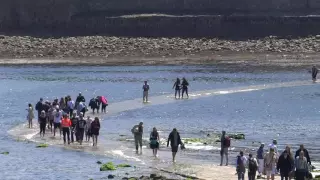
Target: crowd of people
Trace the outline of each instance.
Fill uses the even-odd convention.
[[[80,93],[74,102],[70,96],[63,97],[59,100],[55,99],[51,102],[47,101],[49,100],[44,101],[42,97],[33,109],[32,104],[28,104],[28,112],[27,116],[28,122],[28,127],[32,128],[33,124],[32,121],[35,117],[34,116],[34,110],[36,110],[38,115],[37,117],[40,129],[40,136],[44,138],[47,129],[51,131],[55,138],[57,130],[59,131],[60,137],[63,136],[64,144],[78,142],[79,142],[81,146],[85,135],[86,141],[90,141],[91,136],[93,141],[93,146],[96,146],[98,142],[98,138],[100,127],[100,121],[98,117],[95,117],[93,120],[89,115],[85,120],[85,114],[88,110],[86,105],[84,96]],[[89,105],[94,113],[96,109],[99,114],[100,105],[101,107],[101,112],[106,112],[106,107],[108,104],[107,99],[103,96],[98,96],[91,99]]]
[[[53,102],[45,101],[45,103],[41,97],[39,102],[36,104],[35,109],[38,113],[38,119],[40,130],[40,136],[44,137],[47,128],[55,135],[58,128],[60,135],[63,135],[64,144],[78,142],[82,144],[85,135],[86,141],[90,141],[91,136],[93,140],[93,146],[97,145],[100,127],[100,122],[98,116],[93,119],[89,116],[85,119],[85,114],[88,110],[84,96],[80,92],[75,101],[69,96],[53,100]],[[274,180],[275,175],[280,173],[281,180],[287,180],[295,177],[296,180],[303,180],[310,177],[310,170],[312,169],[310,157],[308,152],[302,144],[293,157],[290,146],[287,146],[282,153],[278,153],[277,142],[275,139],[268,147],[268,152],[264,151],[265,146],[262,142],[256,154],[256,158],[250,153],[247,158],[241,150],[236,161],[236,169],[239,180],[243,180],[247,169],[248,169],[248,176],[249,180],[259,179],[266,174],[267,180]],[[172,152],[172,161],[175,162],[175,158],[178,151],[179,146],[184,150],[184,146],[179,133],[175,127],[169,135],[167,142],[167,147],[170,144]],[[225,156],[227,167],[229,162],[228,153],[231,143],[231,139],[227,136],[225,131],[222,131],[221,142],[221,148],[220,152],[221,160],[220,164],[222,167]],[[101,105],[101,112],[106,113],[106,109],[108,102],[104,96],[98,96],[91,99],[89,103],[93,113],[99,113]],[[142,152],[143,123],[141,122],[130,130],[134,136],[135,146],[137,154]],[[159,148],[160,136],[155,126],[150,134],[150,147],[155,157],[158,157],[157,153]],[[182,88],[182,99],[185,92],[188,97],[188,89],[189,83],[184,77],[181,83],[178,77],[173,86],[175,90],[175,98],[180,98],[180,91]],[[34,110],[32,104],[28,104],[28,113],[27,117],[28,121],[28,127],[32,129],[34,116]],[[148,94],[150,87],[145,80],[143,87],[143,102],[148,102]],[[312,72],[312,77],[315,81],[318,70],[314,66]],[[257,171],[258,175],[256,176]]]
[[[268,152],[264,152],[265,145],[266,144],[262,143],[256,153],[256,158],[250,153],[248,159],[242,150],[237,157],[236,166],[236,171],[238,176],[238,180],[243,180],[246,172],[246,167],[248,170],[248,176],[249,180],[261,179],[264,174],[268,179],[274,180],[276,174],[280,174],[282,180],[287,180],[293,178],[297,180],[303,180],[311,178],[313,176],[309,172],[314,168],[311,164],[311,160],[308,151],[304,147],[304,145],[300,145],[300,148],[296,152],[294,156],[291,150],[290,146],[286,146],[285,150],[280,154],[277,147],[277,140],[273,140],[273,141],[268,147]],[[230,146],[230,138],[227,137],[225,132],[223,130],[221,140],[221,167],[223,164],[224,156],[226,156],[226,165],[228,165],[228,150]],[[257,171],[258,175],[256,176]]]

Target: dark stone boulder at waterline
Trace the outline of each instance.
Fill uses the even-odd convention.
[[[150,180],[150,177],[146,176],[142,176],[138,179],[143,180]]]
[[[110,174],[109,176],[108,174],[108,179],[112,179],[116,176]]]

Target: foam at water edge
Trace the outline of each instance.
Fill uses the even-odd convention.
[[[140,163],[145,164],[143,161],[138,158],[130,156],[125,155],[123,152],[124,151],[118,150],[113,150],[111,151],[107,151],[107,153],[119,156],[126,159],[134,160],[138,162],[142,162]]]

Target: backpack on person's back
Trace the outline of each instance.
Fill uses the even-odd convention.
[[[223,144],[224,144],[224,147],[229,148],[231,144],[231,141],[229,137],[227,137],[229,136],[225,137]]]
[[[249,165],[248,169],[249,167],[249,172],[256,172],[258,168],[256,161],[255,162],[254,158],[249,158],[249,163],[248,167]]]
[[[245,171],[245,166],[243,161],[240,155],[238,155],[237,158],[237,165],[236,169],[237,173],[240,173]]]

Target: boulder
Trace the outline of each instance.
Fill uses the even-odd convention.
[[[108,175],[108,179],[112,179],[116,176],[110,174]]]
[[[142,176],[138,179],[143,180],[150,180],[150,178],[146,176]]]
[[[102,164],[102,162],[100,161],[95,162],[98,164]]]

